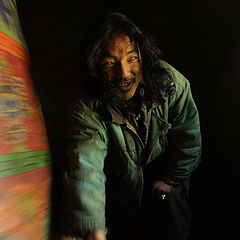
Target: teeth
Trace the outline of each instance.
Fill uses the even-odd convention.
[[[120,86],[122,87],[129,86],[131,84],[129,83],[121,83]]]

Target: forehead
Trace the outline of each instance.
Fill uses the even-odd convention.
[[[126,34],[119,30],[117,30],[113,32],[105,42],[104,47],[103,45],[103,50],[106,54],[106,52],[111,53],[118,53],[122,54],[126,52],[134,50],[137,51],[135,42],[129,38]]]

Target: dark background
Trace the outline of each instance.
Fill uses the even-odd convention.
[[[202,163],[192,176],[190,199],[193,215],[193,240],[202,239],[239,239],[239,163],[239,109],[240,41],[240,1],[222,0],[158,0],[138,1],[134,0],[104,1],[93,0],[83,1],[47,1],[17,0],[20,19],[32,61],[32,73],[36,91],[42,106],[53,156],[53,168],[55,173],[57,162],[61,161],[61,137],[63,132],[64,114],[70,104],[78,94],[81,83],[80,69],[81,63],[79,57],[83,49],[81,45],[84,30],[94,14],[107,9],[125,13],[135,22],[155,37],[159,46],[163,51],[165,59],[187,77],[191,83],[193,95],[199,109],[203,139],[203,154]],[[53,200],[54,206],[58,206],[57,191]],[[57,231],[58,225],[54,220],[54,226]]]

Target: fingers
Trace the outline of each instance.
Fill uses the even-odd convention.
[[[154,192],[164,193],[168,193],[172,190],[173,186],[167,184],[162,181],[158,180],[159,181],[155,181],[153,184],[153,188]]]

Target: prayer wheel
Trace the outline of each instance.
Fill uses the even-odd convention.
[[[50,166],[51,160],[46,131],[40,105],[38,100],[34,93],[30,70],[30,59],[21,29],[15,0],[0,0],[0,240],[42,240],[49,239],[49,220],[50,198],[51,172]]]

